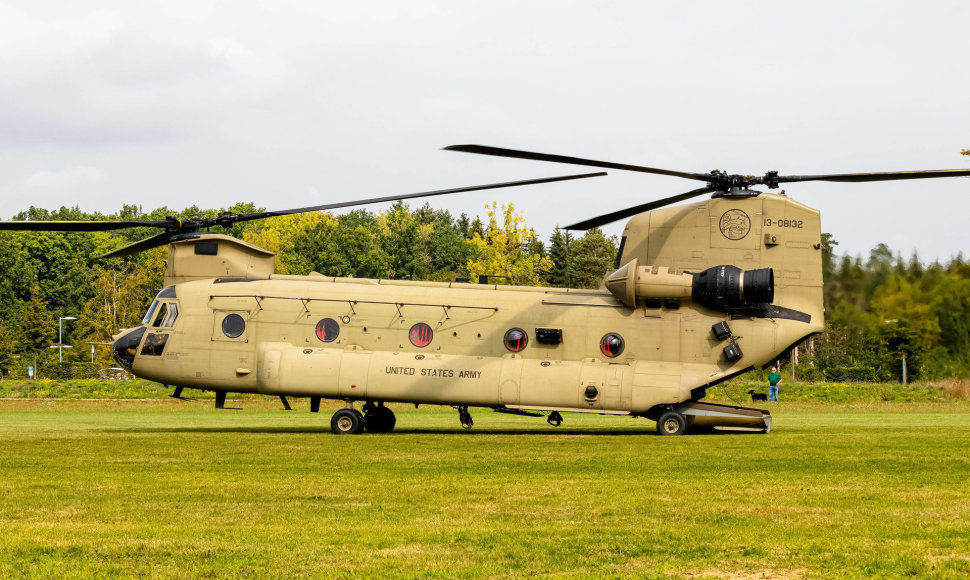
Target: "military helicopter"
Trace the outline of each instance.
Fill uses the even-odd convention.
[[[0,229],[92,231],[154,226],[163,232],[104,255],[121,256],[168,244],[164,285],[140,323],[113,338],[112,352],[119,365],[138,376],[176,387],[212,390],[221,409],[229,392],[265,394],[282,397],[309,397],[311,412],[317,412],[322,398],[346,402],[330,419],[334,434],[392,431],[397,420],[387,403],[453,405],[465,429],[474,425],[469,408],[480,407],[518,415],[542,417],[559,427],[564,412],[634,416],[654,420],[662,436],[712,428],[770,432],[772,415],[764,410],[703,402],[707,388],[764,365],[824,328],[820,212],[783,195],[750,189],[804,181],[860,182],[970,176],[970,170],[958,170],[783,176],[772,170],[759,177],[721,172],[693,173],[477,145],[457,145],[446,150],[674,176],[704,182],[699,189],[590,218],[566,227],[582,231],[628,217],[615,266],[598,290],[506,286],[486,283],[401,281],[274,274],[274,254],[230,236],[202,230],[262,218],[410,198],[601,176],[603,172],[468,187],[275,211],[182,220],[70,222],[0,222]],[[709,193],[710,199],[670,206]]]

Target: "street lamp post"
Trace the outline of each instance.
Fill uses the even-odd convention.
[[[59,317],[59,326],[58,345],[57,347],[59,351],[59,363],[62,363],[62,349],[66,347],[63,345],[62,334],[62,321],[67,320],[76,320],[76,317],[70,316],[66,317]],[[72,348],[70,345],[65,348]]]

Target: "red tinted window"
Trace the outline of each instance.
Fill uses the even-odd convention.
[[[317,323],[316,328],[316,336],[323,342],[328,343],[333,341],[339,336],[339,326],[335,319],[329,318],[324,318]]]
[[[600,343],[601,350],[604,355],[611,358],[618,356],[623,352],[625,344],[623,339],[619,334],[613,333],[609,333],[604,335]]]
[[[409,334],[409,337],[412,344],[418,347],[424,347],[430,344],[433,338],[433,332],[430,326],[425,323],[418,323],[411,327]]]
[[[528,336],[525,331],[519,328],[514,328],[507,331],[504,338],[504,343],[507,349],[516,353],[521,351],[528,345]]]

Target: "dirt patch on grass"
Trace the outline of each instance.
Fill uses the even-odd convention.
[[[374,552],[374,556],[385,557],[395,557],[421,555],[429,553],[429,549],[425,546],[420,544],[407,544],[401,546],[379,549]]]
[[[682,578],[711,578],[731,580],[772,580],[781,579],[800,578],[806,575],[810,571],[806,568],[800,568],[796,569],[770,569],[735,571],[711,570],[696,572],[686,572],[680,573]]]

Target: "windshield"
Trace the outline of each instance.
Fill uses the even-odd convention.
[[[158,300],[153,301],[145,315],[141,321],[142,324],[147,324],[151,321],[156,310],[159,304]]]
[[[156,301],[149,310],[142,322],[147,325],[154,327],[170,328],[174,326],[175,321],[178,315],[178,308],[175,303],[166,301],[162,302]]]
[[[174,326],[175,321],[178,316],[178,308],[176,303],[168,303],[168,311],[162,323],[162,326],[169,328]]]
[[[146,313],[141,322],[141,324],[151,324],[155,318],[154,316],[160,304],[160,299],[172,299],[176,298],[175,286],[169,286],[162,289],[156,296]],[[170,326],[174,323],[174,319],[177,315],[177,308],[174,313],[169,312],[170,315],[165,326]],[[158,326],[162,323],[160,321],[154,326]]]

